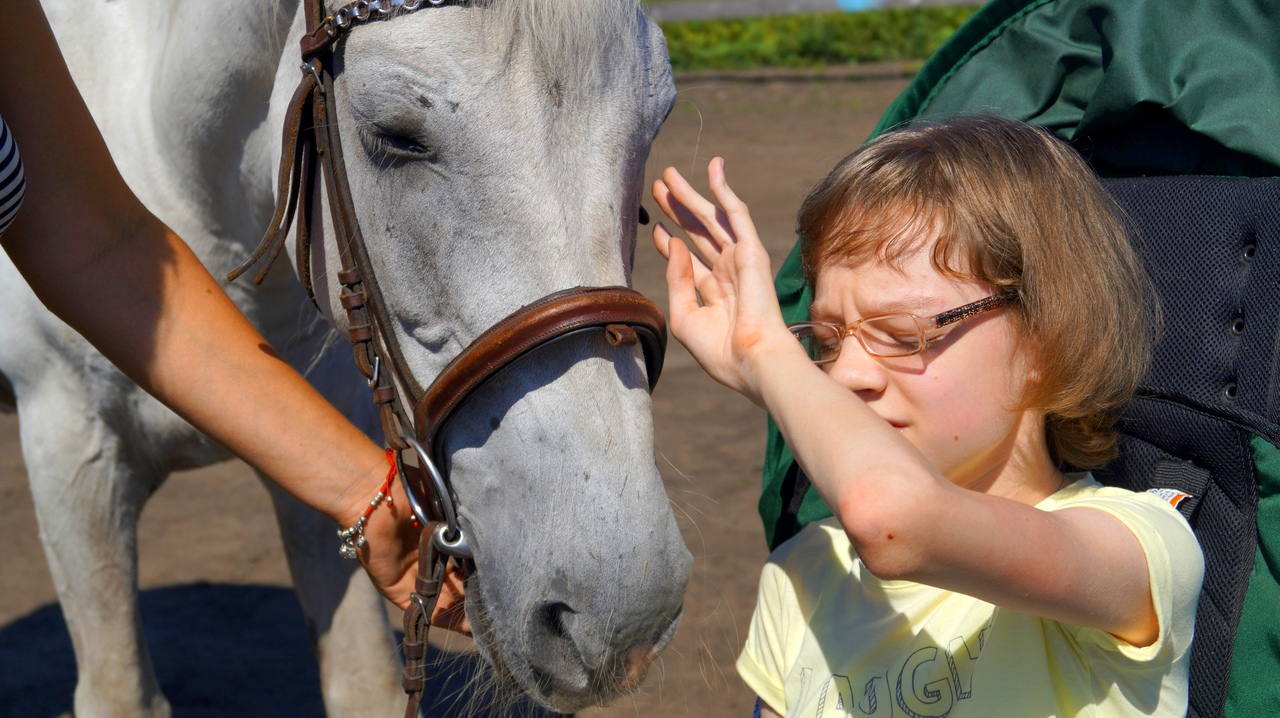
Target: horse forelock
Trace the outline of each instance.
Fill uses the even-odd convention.
[[[486,0],[493,13],[492,21],[521,35],[527,40],[537,62],[549,76],[584,84],[592,83],[599,72],[602,52],[619,42],[634,36],[640,18],[639,0]]]

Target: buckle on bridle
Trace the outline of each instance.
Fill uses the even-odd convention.
[[[299,64],[305,75],[308,71],[314,78],[316,82],[316,86],[323,92],[323,83],[319,74],[319,73],[314,64],[307,62],[303,62]]]

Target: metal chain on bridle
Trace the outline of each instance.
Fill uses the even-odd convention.
[[[227,278],[233,280],[265,258],[253,281],[261,283],[283,248],[296,218],[296,272],[312,302],[316,302],[311,272],[312,220],[318,186],[323,183],[341,260],[339,300],[348,318],[348,335],[359,368],[369,383],[388,445],[397,450],[397,468],[415,516],[424,528],[419,544],[419,572],[404,623],[405,689],[409,696],[406,716],[415,717],[425,682],[426,637],[449,559],[454,559],[465,573],[469,570],[473,551],[459,520],[454,492],[443,470],[446,465],[442,430],[468,397],[498,373],[550,342],[587,332],[601,332],[614,347],[641,345],[651,391],[662,369],[666,338],[665,320],[656,305],[628,287],[573,288],[552,294],[521,308],[486,331],[454,358],[425,390],[410,370],[401,350],[359,226],[344,167],[334,99],[334,55],[340,41],[356,26],[425,8],[468,5],[471,0],[357,0],[325,15],[322,0],[304,0],[307,28],[301,41],[302,79],[289,104],[283,133],[275,212],[260,245]],[[402,461],[405,450],[413,450],[417,466]]]

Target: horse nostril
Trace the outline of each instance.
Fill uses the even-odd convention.
[[[536,609],[536,619],[550,635],[563,640],[568,637],[568,630],[565,624],[567,615],[572,615],[574,612],[572,608],[563,602],[547,602]]]

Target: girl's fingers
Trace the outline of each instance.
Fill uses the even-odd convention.
[[[745,206],[728,185],[725,173],[724,158],[716,157],[708,164],[708,183],[713,195],[726,212],[735,211],[741,208],[745,209]]]
[[[663,180],[676,200],[687,207],[707,229],[713,240],[720,244],[727,244],[735,241],[725,215],[716,204],[705,198],[690,185],[676,169],[669,167],[663,174]]]
[[[693,272],[694,265],[691,252],[679,238],[670,237],[666,278],[668,289],[671,318],[673,330],[678,325],[682,325],[685,318],[700,308]]]
[[[693,253],[683,241],[669,234],[665,229],[655,228],[655,244],[664,244],[668,263],[666,275],[673,313],[678,303],[685,306],[688,312],[705,304],[716,304],[726,297],[726,285],[735,284],[732,275],[732,260],[718,262],[715,269],[710,269]],[[683,294],[677,296],[677,290]]]
[[[710,238],[709,232],[700,219],[694,216],[692,212],[675,198],[662,180],[657,180],[654,186],[653,194],[663,212],[677,224],[688,236],[698,251],[714,259],[719,254],[720,246],[715,240]]]
[[[675,239],[662,223],[656,223],[653,230],[653,238],[655,246],[661,255],[671,262],[671,242]],[[694,261],[692,263],[692,270],[695,282],[699,283],[711,273],[711,268],[702,257],[689,252]]]
[[[664,181],[660,179],[653,184],[652,195],[664,213],[684,231],[691,234],[698,233],[706,234],[707,231],[703,224],[687,206],[674,197],[672,191]]]
[[[654,242],[659,251],[672,263],[677,255],[690,257],[687,277],[693,281],[695,291],[704,304],[717,304],[737,294],[736,286],[743,280],[753,286],[758,283],[756,273],[763,272],[767,275],[760,280],[767,283],[771,280],[768,257],[758,239],[746,206],[729,187],[725,179],[723,159],[717,157],[708,165],[708,175],[713,194],[725,207],[725,212],[703,197],[673,168],[668,168],[661,179],[654,183],[653,194],[660,208],[685,231],[694,247],[709,259],[705,261],[681,242],[676,250],[672,236],[665,226],[657,225],[654,230]],[[738,238],[749,238],[745,246],[738,245]]]
[[[696,217],[693,211],[675,197],[663,180],[657,180],[654,185],[653,196],[665,214],[670,218],[687,234],[697,251],[713,259],[720,253],[720,244],[711,237],[711,233],[700,218]]]
[[[661,180],[666,186],[677,201],[684,205],[700,219],[705,223],[707,219],[714,219],[715,205],[698,193],[674,167],[668,167],[663,172]]]
[[[675,201],[685,206],[706,230],[708,240],[714,243],[716,248],[737,242],[736,238],[725,214],[714,204],[700,194],[673,168],[669,167],[664,171],[662,179]]]
[[[723,158],[717,157],[712,160],[708,167],[708,180],[713,195],[722,208],[728,223],[734,233],[735,238],[746,236],[758,240],[753,222],[751,221],[748,207],[733,191],[728,184],[725,173],[725,166]]]
[[[670,261],[670,244],[672,236],[662,223],[656,223],[652,231],[652,236],[655,248],[666,260]]]
[[[679,239],[671,237],[669,247],[672,257],[669,264],[679,256],[681,263],[687,260],[688,266],[680,265],[681,274],[689,274],[700,306],[719,303],[726,295],[724,285],[726,281],[724,275],[727,270],[723,261],[716,264],[717,268],[708,268],[705,263],[696,253],[692,252],[686,243]]]

